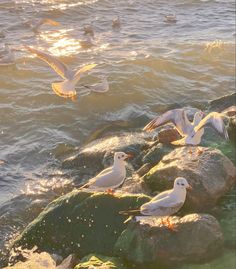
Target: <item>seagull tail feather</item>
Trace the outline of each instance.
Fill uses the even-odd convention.
[[[140,209],[136,209],[138,210],[134,210],[120,211],[119,214],[122,215],[133,216],[140,215],[141,214]]]
[[[66,81],[52,83],[52,88],[53,90],[58,96],[66,98],[72,98],[76,96],[75,86],[74,85],[71,81],[68,80]]]

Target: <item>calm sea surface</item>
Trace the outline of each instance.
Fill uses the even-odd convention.
[[[16,219],[3,223],[1,217],[10,212],[20,212],[21,204],[28,204],[27,195],[29,195],[31,204],[38,199],[38,194],[57,185],[61,186],[74,178],[62,170],[59,156],[81,145],[87,136],[102,125],[112,121],[122,120],[129,121],[150,117],[165,110],[171,104],[199,106],[210,100],[235,91],[235,1],[226,1],[175,0],[171,1],[157,0],[122,0],[118,1],[102,0],[14,0],[0,0],[0,31],[4,29],[5,37],[0,38],[0,48],[6,43],[15,48],[20,48],[24,45],[30,45],[38,49],[47,50],[52,54],[57,56],[73,69],[87,63],[98,63],[97,67],[81,80],[81,84],[88,85],[99,80],[100,75],[107,75],[111,90],[105,94],[92,94],[78,98],[75,102],[56,96],[51,89],[51,82],[61,80],[45,63],[23,51],[16,52],[16,66],[0,66],[0,223],[4,228],[0,234],[0,243],[27,223],[27,216],[23,217],[18,214]],[[80,47],[78,39],[85,39],[82,29],[83,25],[90,22],[94,24],[96,46],[87,50]],[[59,21],[60,27],[43,26],[37,35],[24,23],[29,20],[43,17]],[[164,14],[177,14],[177,23],[164,23]],[[120,29],[113,30],[110,21],[119,14],[121,21]],[[22,197],[21,203],[8,201],[15,197]],[[83,88],[79,83],[77,87],[78,91]],[[147,122],[140,120],[140,127]]]

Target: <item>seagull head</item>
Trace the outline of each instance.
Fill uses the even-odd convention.
[[[177,177],[174,182],[174,189],[187,189],[191,190],[192,188],[189,184],[185,178],[181,177]]]
[[[117,161],[124,161],[129,158],[133,157],[133,155],[131,154],[126,153],[122,152],[115,152],[114,156],[114,160]]]

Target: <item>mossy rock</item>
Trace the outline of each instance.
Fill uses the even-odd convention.
[[[236,258],[235,251],[227,251],[220,257],[210,262],[209,262],[202,264],[188,264],[180,267],[177,269],[232,269],[236,268]]]
[[[113,257],[109,257],[95,254],[91,254],[89,255],[84,257],[81,261],[74,269],[89,269],[93,268],[94,269],[98,268],[115,269],[128,269],[128,267],[126,266],[121,258]]]
[[[96,253],[104,255],[112,255],[113,251],[113,247],[117,239],[125,227],[124,221],[126,218],[118,213],[119,211],[139,208],[142,204],[151,198],[143,195],[132,195],[128,194],[118,195],[112,195],[105,193],[98,193],[74,191],[55,200],[47,206],[44,210],[23,232],[14,242],[13,246],[21,246],[29,249],[36,245],[42,251],[46,251],[50,253],[57,253],[64,257],[72,253],[77,253],[82,257],[91,253]]]
[[[145,163],[149,163],[153,165],[157,164],[163,157],[172,151],[175,147],[172,145],[170,144],[166,145],[161,143],[157,145],[148,150],[148,151],[144,156],[142,159],[142,162]]]

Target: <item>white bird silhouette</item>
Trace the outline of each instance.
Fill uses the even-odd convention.
[[[126,177],[126,164],[125,160],[133,156],[131,154],[127,154],[123,152],[116,152],[114,155],[114,161],[113,166],[110,167],[105,169],[93,178],[89,180],[89,182],[82,186],[80,189],[87,188],[99,191],[103,191],[107,190],[112,192],[112,190],[117,188],[122,185]]]
[[[169,15],[165,15],[165,22],[172,23],[176,23],[177,21],[176,15],[172,14],[167,14]]]
[[[188,183],[186,179],[182,177],[177,177],[174,182],[174,185],[172,189],[162,192],[154,197],[148,202],[144,204],[137,210],[132,210],[122,211],[119,213],[123,215],[136,216],[135,219],[137,222],[145,217],[159,217],[161,218],[167,217],[166,222],[162,219],[162,224],[167,224],[167,228],[173,229],[173,225],[169,222],[169,217],[179,211],[184,204],[186,199],[187,189],[193,189]],[[129,220],[129,219],[125,221],[127,222]]]
[[[92,64],[86,65],[81,68],[77,71],[73,71],[68,69],[66,65],[54,56],[33,48],[25,46],[26,49],[30,52],[34,54],[39,58],[47,63],[53,70],[65,80],[61,82],[56,82],[52,83],[52,88],[56,94],[62,97],[69,98],[75,98],[76,94],[77,94],[75,88],[76,85],[80,79],[82,74],[90,70],[96,66],[98,64]]]

